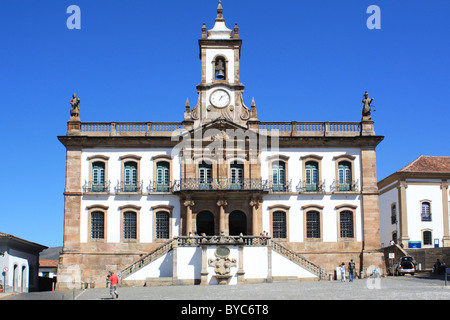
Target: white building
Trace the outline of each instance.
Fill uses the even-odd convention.
[[[419,248],[446,247],[450,246],[449,229],[449,192],[448,188],[450,176],[450,157],[421,156],[403,168],[377,183],[380,191],[380,236],[381,246],[387,246],[392,240],[406,248]]]
[[[12,235],[0,232],[0,266],[1,274],[0,281],[3,292],[21,292],[38,291],[39,287],[38,277],[39,263],[39,253],[47,247],[19,238]]]
[[[58,286],[63,289],[73,283],[94,281],[102,285],[108,269],[121,270],[123,277],[135,281],[170,275],[174,281],[213,283],[214,269],[206,262],[223,252],[228,252],[230,259],[236,259],[236,267],[231,272],[230,284],[248,281],[265,281],[276,276],[319,277],[321,273],[334,273],[336,265],[354,259],[362,272],[371,264],[382,268],[383,258],[377,251],[379,247],[378,198],[375,149],[384,137],[375,135],[374,124],[370,116],[370,99],[366,97],[363,117],[360,122],[263,122],[258,119],[255,101],[248,109],[243,100],[244,85],[239,81],[241,41],[237,24],[232,31],[226,27],[220,2],[214,27],[208,31],[204,24],[199,44],[202,76],[197,88],[199,97],[194,109],[186,102],[182,122],[100,123],[80,121],[77,97],[73,99],[67,135],[58,137],[67,149],[66,175],[64,247],[58,272]],[[286,266],[293,261],[304,268],[302,272]],[[191,242],[185,238],[195,234],[207,236]],[[273,238],[266,242],[258,236],[265,231]],[[361,106],[355,105],[355,113],[360,114]],[[230,238],[242,234],[244,239]]]

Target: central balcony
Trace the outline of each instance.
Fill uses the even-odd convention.
[[[232,179],[226,178],[204,179],[190,179],[183,179],[175,181],[172,188],[172,192],[189,191],[238,191],[242,190],[255,191],[269,191],[269,185],[267,180],[259,179]]]

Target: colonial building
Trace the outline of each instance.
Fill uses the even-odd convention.
[[[382,180],[378,184],[380,192],[380,238],[382,246],[388,246],[392,241],[399,244],[405,248],[422,248],[445,247],[450,246],[449,227],[449,204],[450,198],[448,189],[450,177],[450,157],[421,156],[403,168]]]
[[[240,59],[242,42],[237,24],[232,30],[226,27],[220,1],[215,24],[209,31],[204,24],[199,44],[201,67],[201,81],[197,86],[198,100],[192,108],[187,100],[180,122],[150,122],[128,123],[81,122],[79,114],[80,99],[74,95],[67,135],[57,137],[67,149],[64,226],[64,246],[58,270],[58,286],[63,289],[74,283],[94,281],[103,285],[107,270],[119,270],[123,280],[143,281],[148,278],[169,277],[174,281],[189,283],[212,283],[211,274],[215,275],[219,284],[221,275],[230,275],[229,283],[241,283],[253,281],[269,281],[277,276],[319,278],[333,271],[338,264],[355,259],[359,271],[364,273],[371,264],[382,268],[383,260],[379,249],[378,193],[376,173],[376,147],[384,137],[376,135],[370,115],[370,100],[367,93],[362,102],[363,116],[360,122],[260,122],[254,99],[249,108],[244,102],[244,85],[240,81]],[[213,259],[230,259],[232,272],[216,270]]]

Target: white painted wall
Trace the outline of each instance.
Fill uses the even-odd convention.
[[[379,203],[379,208],[380,216],[379,220],[380,224],[380,242],[381,247],[389,246],[392,239],[392,233],[397,230],[397,235],[399,235],[399,224],[391,224],[391,206],[394,202],[396,204],[397,218],[398,222],[400,218],[400,211],[398,195],[398,189],[395,187],[387,192],[381,193],[384,190],[380,190]],[[397,181],[392,184],[384,188],[385,190],[398,182]]]
[[[422,236],[423,229],[431,229],[433,241],[434,243],[434,239],[439,239],[441,247],[442,243],[443,231],[443,219],[442,196],[442,192],[439,184],[422,184],[418,185],[414,184],[408,184],[406,191],[408,222],[408,233],[411,241],[423,241]],[[421,200],[429,200],[431,204],[432,221],[421,221]],[[430,247],[434,247],[433,243]]]

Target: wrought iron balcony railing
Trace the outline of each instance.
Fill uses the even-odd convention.
[[[308,183],[305,181],[300,180],[300,181],[296,188],[297,192],[303,193],[308,192],[313,192],[324,193],[325,191],[325,180],[317,182],[318,183]]]
[[[352,180],[351,183],[345,183],[334,180],[331,186],[330,187],[330,191],[333,192],[357,192],[359,191],[358,184],[358,180]]]
[[[110,191],[110,181],[106,182],[106,181],[101,183],[90,181],[85,181],[85,183],[83,187],[82,186],[83,192],[84,193],[109,193]]]
[[[118,181],[117,185],[115,188],[116,195],[118,193],[136,193],[141,194],[143,190],[143,182],[127,183],[123,181]]]
[[[268,184],[267,180],[259,179],[232,179],[226,178],[204,179],[190,179],[186,179],[176,180],[173,186],[173,192],[182,191],[206,191],[211,190],[215,191],[222,190],[255,190],[268,191]]]
[[[156,181],[150,181],[149,185],[147,187],[147,191],[148,193],[163,192],[172,192],[173,188],[173,186],[172,182],[164,183],[159,183]]]

